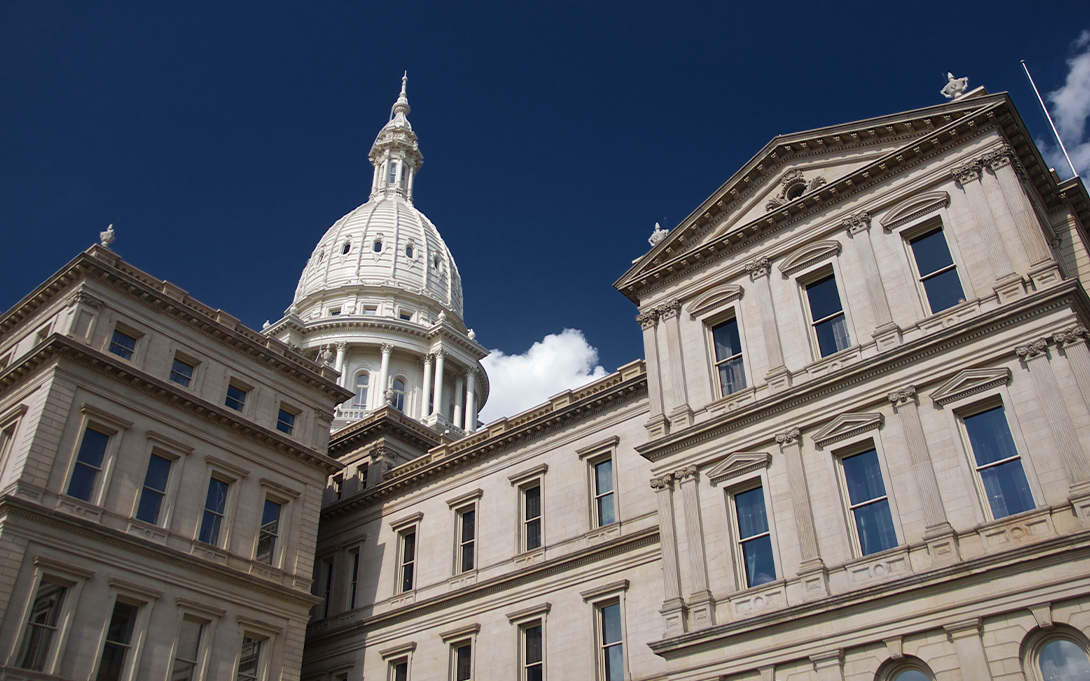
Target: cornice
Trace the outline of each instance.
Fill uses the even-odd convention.
[[[51,361],[65,359],[118,382],[127,388],[230,432],[242,435],[261,446],[273,449],[322,472],[328,476],[344,468],[339,462],[317,451],[305,447],[276,431],[263,428],[241,417],[238,413],[203,400],[173,384],[153,377],[120,359],[84,345],[64,336],[54,334],[0,375],[0,390],[6,390]]]
[[[365,418],[337,431],[332,434],[328,450],[331,456],[338,458],[342,457],[380,436],[393,435],[422,450],[427,450],[439,445],[442,436],[390,406],[386,406],[373,412]]]
[[[1090,315],[1090,300],[1078,280],[1069,280],[1050,288],[1025,297],[1020,300],[881,354],[867,361],[847,365],[838,371],[813,381],[795,386],[792,390],[783,392],[651,442],[636,446],[635,451],[653,462],[701,443],[720,438],[734,431],[767,421],[808,403],[838,395],[855,385],[873,382],[880,377],[905,367],[917,364],[928,357],[993,334],[1005,328],[1065,306],[1074,307],[1083,324]],[[793,424],[800,428],[809,428],[816,424],[808,423]],[[772,441],[773,434],[770,430],[767,440]],[[818,424],[828,417],[817,418]]]

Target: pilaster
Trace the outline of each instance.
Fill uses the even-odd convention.
[[[649,419],[645,425],[648,432],[649,440],[668,435],[668,423],[663,412],[663,399],[661,381],[661,359],[659,355],[657,336],[657,330],[659,315],[657,310],[653,309],[638,315],[636,319],[642,330],[647,361],[647,372],[649,403]]]
[[[340,375],[337,380],[338,384],[342,387],[352,389],[347,385],[348,381],[344,371],[347,346],[347,342],[343,341],[338,341],[335,345],[336,350],[335,369]]]
[[[1000,234],[993,228],[995,220],[981,185],[982,164],[975,160],[954,169],[952,173],[958,184],[964,190],[978,229],[988,253],[995,277],[994,290],[1002,304],[1026,295],[1024,283],[1014,270]]]
[[[880,270],[871,239],[871,218],[868,212],[863,211],[844,219],[843,224],[849,235],[858,246],[865,284],[875,321],[876,330],[872,334],[880,351],[902,344],[901,330],[893,321]]]
[[[1004,145],[993,152],[984,156],[982,161],[990,169],[1001,192],[1016,230],[1020,236],[1032,268],[1037,269],[1048,264],[1058,280],[1058,270],[1043,232],[1027,196],[1026,191],[1019,179],[1019,174],[1024,174],[1024,170],[1017,166],[1017,158],[1014,149],[1008,145]]]
[[[431,412],[432,373],[434,356],[431,354],[426,354],[423,358],[423,379],[421,403],[421,412],[422,418],[426,418]]]
[[[650,479],[650,484],[655,493],[658,508],[660,540],[661,562],[664,584],[664,600],[660,612],[664,619],[664,638],[687,632],[686,609],[681,594],[678,559],[676,528],[673,499],[674,477],[671,473]]]
[[[444,369],[445,359],[447,352],[440,348],[434,353],[435,357],[435,368],[432,403],[432,414],[438,415],[441,411],[441,407],[444,378]]]
[[[697,488],[697,468],[691,465],[675,471],[674,476],[681,488],[690,573],[690,581],[692,592],[687,600],[689,629],[694,630],[706,628],[715,624],[714,611],[714,600],[708,587],[708,580],[704,540]]]
[[[820,556],[807,481],[803,465],[801,449],[801,436],[799,428],[792,428],[775,436],[787,467],[788,479],[792,495],[793,512],[800,545],[801,561],[798,573],[803,582],[804,598],[808,600],[828,596],[827,576],[823,562]]]
[[[844,681],[843,668],[843,663],[844,655],[841,649],[825,652],[810,656],[811,663],[812,662],[819,681]]]
[[[992,677],[981,639],[982,627],[980,618],[973,618],[943,626],[955,648],[963,678],[978,681],[991,681]]]
[[[770,368],[765,380],[771,392],[776,393],[791,386],[791,376],[784,363],[782,347],[772,299],[769,275],[771,268],[771,261],[767,258],[758,258],[746,264],[746,268],[752,281],[754,282],[761,315],[762,335]]]
[[[680,333],[680,316],[681,304],[680,300],[674,300],[660,307],[660,315],[665,331],[671,381],[671,398],[668,415],[671,426],[684,428],[693,424],[693,414],[688,404],[685,374],[685,366]]]

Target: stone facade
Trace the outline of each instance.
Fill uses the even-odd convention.
[[[0,318],[0,677],[7,679],[297,678],[308,614],[314,602],[310,582],[319,509],[328,477],[342,466],[325,455],[334,405],[347,397],[332,371],[238,324],[229,314],[203,306],[177,287],[136,270],[103,246],[84,252]]]

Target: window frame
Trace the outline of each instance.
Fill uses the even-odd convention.
[[[820,265],[794,276],[800,298],[803,321],[809,340],[812,357],[815,362],[827,359],[856,347],[858,335],[854,326],[847,303],[847,299],[841,285],[844,280],[839,268],[837,258],[833,257],[832,261]],[[820,324],[828,322],[835,318],[836,314],[826,316],[816,321],[810,303],[809,288],[830,278],[834,280],[840,306],[840,310],[848,337],[848,345],[827,354],[822,353],[816,327]]]
[[[390,376],[390,382],[388,387],[392,395],[389,405],[402,413],[408,413],[410,392],[408,379],[403,374],[398,374]],[[399,381],[403,387],[399,391],[395,386]],[[397,405],[398,401],[400,401],[400,406]]]
[[[619,490],[619,476],[616,463],[617,459],[616,455],[619,442],[619,436],[614,436],[605,440],[577,450],[578,456],[585,461],[588,505],[587,509],[588,531],[592,532],[604,528],[618,525],[621,521],[621,508]],[[611,473],[612,487],[609,493],[601,492],[598,487],[597,467],[607,461],[611,462]],[[599,500],[608,494],[612,494],[613,512],[613,521],[603,523]]]
[[[519,510],[516,520],[516,554],[528,553],[542,551],[546,545],[545,522],[545,476],[549,469],[548,464],[543,463],[529,469],[513,474],[508,478],[517,495],[517,506]],[[532,520],[527,518],[526,491],[537,487],[539,491],[538,504],[538,515],[535,519],[538,523],[538,546],[529,547],[529,532],[527,527]]]
[[[396,681],[397,677],[395,673],[396,665],[405,664],[405,672],[404,679],[407,681],[411,678],[411,666],[412,660],[416,647],[416,641],[410,641],[389,648],[380,650],[379,655],[384,664],[386,670],[385,674],[387,681]]]
[[[732,305],[729,309],[703,320],[705,331],[711,377],[715,399],[724,398],[741,392],[752,386],[746,360],[749,355],[743,326],[736,306]],[[717,360],[714,330],[733,321],[735,323],[739,339],[739,352],[723,360]],[[741,361],[742,378],[744,385],[728,392],[722,382],[719,368],[720,364],[730,363],[735,358]]]
[[[893,487],[891,483],[887,462],[880,438],[869,433],[850,440],[833,450],[832,455],[839,492],[843,507],[846,528],[851,541],[853,556],[860,558],[872,556],[904,546],[907,542],[899,520],[899,515]],[[869,553],[864,553],[858,530],[856,519],[850,498],[847,478],[844,467],[844,460],[867,453],[872,450],[875,452],[891,522],[897,543],[890,547]],[[860,506],[874,504],[876,498],[872,498]]]
[[[738,591],[760,588],[784,579],[782,572],[782,563],[779,556],[775,524],[772,512],[772,506],[769,502],[769,490],[763,469],[760,475],[752,476],[736,482],[725,488],[728,522],[728,535],[730,539],[735,576],[735,585]],[[750,584],[746,563],[746,557],[743,544],[755,540],[760,535],[753,535],[745,538],[741,537],[740,522],[737,507],[736,496],[750,492],[761,489],[765,516],[768,527],[760,536],[768,535],[770,545],[770,555],[775,573],[772,579],[758,584]]]
[[[71,458],[61,486],[65,498],[100,507],[103,496],[110,485],[115,461],[119,453],[124,433],[132,427],[133,423],[110,414],[105,411],[83,402],[79,407],[82,415],[79,421],[79,430],[71,452]],[[69,493],[76,470],[79,456],[88,428],[108,437],[101,463],[95,475],[88,498],[84,499]]]
[[[181,628],[185,620],[197,623],[202,627],[198,644],[196,663],[189,681],[204,679],[210,662],[212,643],[215,639],[215,632],[218,622],[225,614],[225,610],[217,608],[182,597],[177,597],[175,601],[178,607],[177,624],[175,628],[175,635],[170,652],[171,658],[171,670],[172,678],[175,671],[174,667],[178,659],[178,648],[180,644]]]
[[[42,555],[34,555],[35,568],[33,586],[28,592],[11,661],[12,667],[16,669],[28,669],[49,674],[57,673],[61,657],[72,629],[74,616],[84,583],[94,576],[94,571]],[[59,606],[55,624],[43,655],[40,669],[20,666],[27,655],[29,629],[34,607],[43,582],[49,582],[65,589],[62,601]]]
[[[353,387],[354,395],[351,399],[351,403],[354,408],[367,410],[369,406],[368,402],[370,397],[370,382],[371,372],[367,371],[361,371],[356,374],[353,383]],[[364,387],[364,398],[362,404],[359,400],[359,382],[361,378],[365,378],[367,383]]]
[[[228,381],[224,394],[224,398],[222,403],[225,408],[245,415],[249,413],[249,408],[253,401],[252,397],[254,392],[253,386],[234,377],[230,377]],[[242,395],[240,400],[230,394],[232,389],[240,391]],[[239,402],[239,406],[237,407],[231,405],[231,401]]]
[[[977,493],[978,507],[983,515],[984,522],[998,521],[1042,508],[1044,496],[1040,488],[1025,441],[1022,437],[1013,410],[1008,408],[1012,403],[1003,386],[998,393],[990,396],[974,395],[975,399],[964,403],[949,410],[954,420],[954,424],[967,466],[966,470],[972,479],[972,485]],[[985,413],[996,408],[1001,408],[1027,485],[1027,490],[1033,502],[1033,508],[1002,516],[996,517],[979,470],[996,466],[996,462],[992,462],[987,466],[979,468],[964,419]],[[1016,459],[1009,458],[1003,461],[1008,464]]]
[[[1065,641],[1076,646],[1090,659],[1090,641],[1084,633],[1077,628],[1066,624],[1054,623],[1046,628],[1038,627],[1033,630],[1023,639],[1019,656],[1025,678],[1029,681],[1045,681],[1040,665],[1040,657],[1045,648],[1052,643],[1060,641]]]
[[[167,377],[168,381],[188,390],[196,391],[198,386],[198,381],[201,362],[190,355],[179,350],[176,350],[171,358],[171,362],[167,370]],[[189,382],[184,384],[174,378],[175,372],[174,367],[175,361],[191,368],[191,372],[188,381]]]
[[[912,671],[922,674],[932,681],[936,678],[929,666],[920,659],[914,656],[906,655],[896,659],[890,659],[883,663],[875,675],[875,681],[896,681],[901,674]]]
[[[247,472],[223,461],[206,455],[208,472],[205,478],[209,483],[205,486],[205,499],[201,505],[193,541],[207,547],[212,547],[219,550],[228,550],[232,536],[232,524],[226,519],[235,517],[235,507],[237,502],[239,482],[246,476]],[[213,478],[227,484],[223,511],[220,517],[221,521],[216,543],[205,542],[201,538],[204,522],[204,514],[207,509],[207,495]]]
[[[3,475],[7,460],[15,445],[19,431],[19,426],[28,408],[25,404],[18,404],[0,416],[0,478]]]
[[[474,623],[439,633],[441,640],[447,645],[448,653],[448,670],[447,677],[448,681],[471,681],[475,678],[474,669],[477,655],[476,640],[480,627],[478,623]],[[459,650],[469,649],[469,676],[459,676]]]
[[[299,438],[303,432],[296,432],[301,430],[302,425],[302,411],[298,408],[289,405],[281,400],[278,406],[275,428],[277,431],[289,437]],[[291,422],[284,422],[281,418],[285,415],[291,416]],[[287,430],[281,427],[284,424]]]
[[[106,341],[105,348],[106,352],[134,364],[139,362],[142,357],[142,341],[146,334],[121,321],[116,321]],[[132,349],[117,342],[117,335],[132,340]],[[115,350],[115,346],[129,354],[127,356]]]
[[[549,602],[545,602],[506,614],[509,623],[516,628],[516,664],[518,671],[518,681],[531,681],[527,672],[529,665],[539,665],[541,670],[540,679],[544,681],[547,677],[547,618],[552,606]],[[540,638],[540,647],[541,661],[527,662],[526,630],[537,626],[541,629]]]
[[[629,583],[626,579],[581,592],[581,598],[592,608],[593,617],[591,644],[595,660],[596,680],[601,681],[622,681],[629,678],[628,645],[630,641],[627,630],[626,596]],[[605,609],[615,605],[618,607],[618,613],[621,637],[619,641],[610,643],[604,642],[605,630],[604,618]],[[606,670],[606,649],[617,644],[621,646],[622,669],[620,679],[609,679]]]
[[[939,205],[927,210],[924,214],[900,224],[894,223],[894,228],[883,227],[884,231],[900,237],[901,245],[897,251],[906,272],[910,273],[914,280],[917,293],[915,301],[917,316],[921,319],[946,312],[958,306],[952,307],[937,313],[930,312],[930,304],[920,281],[919,274],[909,240],[924,235],[937,226],[941,229],[958,275],[966,302],[976,300],[977,296],[970,277],[968,276],[969,270],[961,253],[954,223],[945,205]]]
[[[169,527],[173,509],[174,493],[177,483],[181,476],[178,470],[182,459],[180,455],[153,444],[148,450],[147,463],[144,467],[145,473],[143,482],[135,498],[131,515],[131,519],[149,525],[162,528]],[[159,491],[147,486],[147,479],[153,457],[157,457],[166,461],[169,465],[163,490]],[[153,522],[139,517],[144,496],[148,489],[151,489],[160,496],[156,520]]]
[[[155,602],[163,592],[113,577],[107,580],[114,593],[113,606],[110,610],[110,614],[106,619],[100,637],[97,656],[92,675],[97,680],[107,647],[111,643],[127,647],[118,681],[130,681],[137,677],[146,636]],[[132,621],[132,627],[129,642],[109,641],[109,631],[118,602],[137,609]]]
[[[921,224],[901,230],[900,235],[908,257],[909,265],[915,281],[916,288],[922,304],[925,316],[931,316],[943,313],[965,303],[970,299],[966,292],[966,287],[959,266],[958,260],[954,258],[954,253],[948,233],[940,219],[936,217]],[[936,233],[941,233],[951,260],[951,265],[939,269],[924,275],[920,272],[914,247],[912,242]],[[938,311],[934,310],[924,282],[950,270],[954,271],[960,285],[962,298],[960,302]]]
[[[396,551],[393,558],[395,568],[394,573],[394,587],[393,592],[395,596],[414,593],[419,587],[419,580],[420,576],[418,566],[420,552],[419,543],[419,529],[424,513],[418,512],[411,515],[391,522],[390,527],[396,534]],[[406,562],[404,558],[405,537],[412,536],[413,555],[409,563],[411,567],[411,585],[405,589],[404,570]]]

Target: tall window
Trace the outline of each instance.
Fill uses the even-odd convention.
[[[389,165],[389,182],[394,184],[397,180],[397,163],[391,162]]]
[[[164,498],[171,465],[171,461],[157,454],[151,454],[139,500],[136,516],[139,520],[152,524],[158,524]]]
[[[834,274],[829,275],[805,285],[806,294],[813,333],[818,346],[820,356],[824,357],[848,348],[850,341],[847,324]]]
[[[745,388],[746,384],[737,318],[733,318],[712,328],[712,333],[714,345],[716,370],[718,374],[721,395],[725,396]]]
[[[236,681],[255,681],[259,678],[260,672],[261,655],[264,641],[260,639],[254,638],[249,635],[245,635],[242,643],[236,677]]]
[[[204,543],[218,546],[225,512],[229,483],[211,476],[209,482],[198,540]]]
[[[31,610],[15,666],[24,669],[44,672],[54,637],[58,629],[59,620],[67,590],[66,586],[44,579],[40,582]]]
[[[745,583],[747,587],[753,587],[776,580],[776,575],[769,524],[766,512],[763,487],[756,487],[745,491],[732,494],[736,519],[738,549],[745,575]]]
[[[184,387],[189,387],[191,383],[196,365],[194,365],[175,357],[173,360],[169,377],[171,381],[183,386]]]
[[[400,548],[398,571],[398,592],[405,592],[413,590],[414,586],[416,554],[416,533],[414,528],[401,533],[399,538]]]
[[[876,449],[870,450],[840,459],[848,498],[850,512],[862,555],[867,555],[895,547],[898,543]]]
[[[936,313],[965,301],[963,290],[941,224],[935,229],[909,240],[915,263],[918,277],[925,292],[932,313]]]
[[[89,502],[94,492],[97,476],[102,471],[104,457],[109,443],[110,436],[89,426],[84,431],[71,479],[67,491],[67,495]]]
[[[366,409],[367,403],[369,380],[369,375],[365,373],[358,375],[355,382],[355,389],[354,406]]]
[[[227,389],[225,401],[225,406],[240,412],[243,411],[247,395],[247,390],[233,384],[230,384]]]
[[[96,681],[119,681],[124,673],[126,659],[131,645],[134,628],[139,607],[119,600],[115,603],[102,652]]]
[[[457,557],[457,572],[463,572],[473,570],[475,566],[476,522],[475,506],[469,506],[458,510],[457,515],[458,536]]]
[[[193,681],[197,676],[200,648],[204,625],[200,622],[187,617],[182,620],[178,635],[171,676],[171,681]]]
[[[540,482],[536,482],[521,489],[522,505],[522,524],[523,550],[527,551],[539,548],[542,544],[542,521],[541,488]]]
[[[349,609],[354,609],[357,604],[358,585],[360,561],[360,549],[356,548],[351,554],[351,572],[349,578]]]
[[[974,459],[976,476],[993,517],[997,519],[1036,508],[1020,458],[1015,446],[1003,407],[999,406],[960,418]]]
[[[463,641],[452,645],[452,664],[453,668],[452,681],[471,681],[472,677],[472,643],[469,641]]]
[[[597,606],[599,636],[598,653],[598,662],[601,678],[605,681],[624,681],[624,660],[621,610],[619,601],[613,602]]]
[[[607,458],[592,464],[593,472],[595,518],[597,527],[610,524],[616,521],[614,492],[613,469],[613,458]]]
[[[332,610],[331,606],[334,577],[334,560],[331,558],[321,564],[324,572],[322,581],[323,589],[323,617],[328,617]]]
[[[408,658],[398,658],[389,662],[389,670],[388,677],[389,681],[408,681]]]
[[[406,389],[404,380],[397,378],[392,381],[392,392],[393,392],[391,404],[394,408],[400,411],[404,411],[405,401],[405,391]]]
[[[541,621],[536,621],[521,627],[521,670],[520,681],[544,681],[543,630]]]
[[[280,408],[278,412],[277,424],[276,425],[277,430],[286,434],[289,435],[293,434],[295,426],[296,414],[282,408]]]
[[[276,563],[276,545],[278,539],[282,505],[270,499],[266,498],[264,505],[255,560],[269,565]]]
[[[108,351],[127,360],[131,359],[135,351],[137,338],[120,330],[115,329],[112,336]]]

